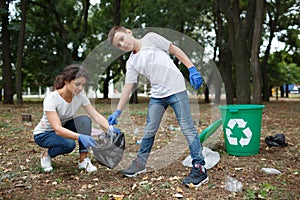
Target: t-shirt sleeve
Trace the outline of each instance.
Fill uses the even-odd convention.
[[[138,72],[131,67],[129,66],[131,65],[127,65],[125,80],[125,83],[137,83],[137,79],[139,74],[138,73]]]
[[[161,49],[167,52],[168,52],[169,49],[172,42],[167,39],[164,37],[156,33],[152,32],[149,33],[145,35],[145,40],[142,41],[146,43],[143,44],[143,47],[153,47]]]
[[[78,94],[78,96],[83,106],[91,104],[90,101],[86,95],[82,92]]]
[[[43,102],[43,107],[44,111],[56,111],[56,102],[55,104],[56,100],[55,101],[54,96],[51,94],[50,94],[46,96]]]

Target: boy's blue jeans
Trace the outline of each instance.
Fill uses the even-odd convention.
[[[48,132],[40,133],[41,134],[34,135],[34,139],[35,143],[44,148],[48,148],[48,155],[52,158],[53,158],[59,155],[66,154],[71,152],[75,149],[76,145],[74,140],[72,139],[65,138],[56,134],[53,130]],[[91,119],[87,116],[78,116],[66,122],[63,127],[80,134],[91,135],[91,131],[92,123]],[[87,152],[90,150],[89,149],[83,146],[81,142],[77,142],[79,143],[79,151],[80,153]]]
[[[192,163],[195,164],[205,165],[204,158],[202,154],[202,146],[199,139],[197,131],[193,122],[192,117],[190,111],[190,107],[187,92],[185,91],[163,98],[150,98],[150,101],[148,107],[147,121],[146,126],[144,130],[144,135],[142,141],[141,146],[138,152],[138,161],[144,164],[146,164],[148,158],[152,148],[154,141],[155,135],[157,132],[166,109],[170,105],[173,109],[175,113],[177,120],[184,135],[188,143],[191,157],[193,159]]]

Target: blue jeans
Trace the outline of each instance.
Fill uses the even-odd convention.
[[[187,92],[185,91],[163,98],[150,98],[150,101],[148,107],[147,122],[144,131],[144,135],[142,141],[141,146],[138,152],[138,161],[144,164],[146,164],[148,158],[152,148],[154,141],[155,135],[157,132],[166,109],[170,105],[173,109],[175,113],[178,122],[180,126],[181,130],[185,137],[189,146],[190,154],[192,159],[193,159],[192,163],[195,164],[205,165],[204,158],[202,154],[202,146],[199,139],[197,131],[193,122],[192,117],[190,111],[190,107]]]
[[[41,134],[34,135],[34,139],[35,143],[44,148],[48,148],[48,153],[51,158],[53,158],[59,155],[70,153],[75,149],[76,145],[74,140],[72,139],[65,138],[56,134],[55,131],[48,131],[50,132],[39,133]],[[68,129],[74,132],[87,135],[91,135],[91,131],[92,123],[91,119],[87,116],[78,116],[66,122],[63,127]],[[89,149],[83,146],[81,142],[77,142],[79,143],[79,151],[80,153],[87,152],[90,150]]]

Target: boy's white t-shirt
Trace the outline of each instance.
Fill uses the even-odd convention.
[[[134,54],[132,52],[126,64],[126,74],[125,83],[137,83],[138,77],[139,74],[143,75],[150,81],[151,85],[151,96],[157,98],[163,98],[186,90],[185,81],[183,75],[177,67],[173,62],[168,53],[168,50],[171,44],[171,42],[165,38],[156,33],[150,32],[145,35],[141,40],[141,48],[139,52]]]
[[[90,104],[90,101],[84,93],[85,92],[81,92],[77,95],[75,95],[70,103],[66,102],[59,94],[57,90],[54,91],[49,93],[45,98],[43,102],[43,114],[42,118],[38,124],[35,128],[33,132],[35,134],[37,134],[49,131],[53,131],[53,129],[49,121],[45,112],[48,111],[56,111],[63,126],[68,120],[69,120],[73,118],[75,114],[81,106],[87,105]]]

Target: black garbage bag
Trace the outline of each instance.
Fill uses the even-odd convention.
[[[124,133],[116,134],[118,133],[107,132],[109,133],[104,133],[100,134],[96,140],[95,140],[97,144],[96,147],[92,147],[93,152],[94,156],[98,162],[102,165],[104,165],[111,169],[118,165],[122,158],[125,147],[125,137]]]
[[[274,136],[269,136],[265,138],[265,140],[266,144],[270,147],[274,146],[275,147],[284,147],[288,145],[285,141],[285,135],[281,133],[277,133],[279,134],[275,134]]]

